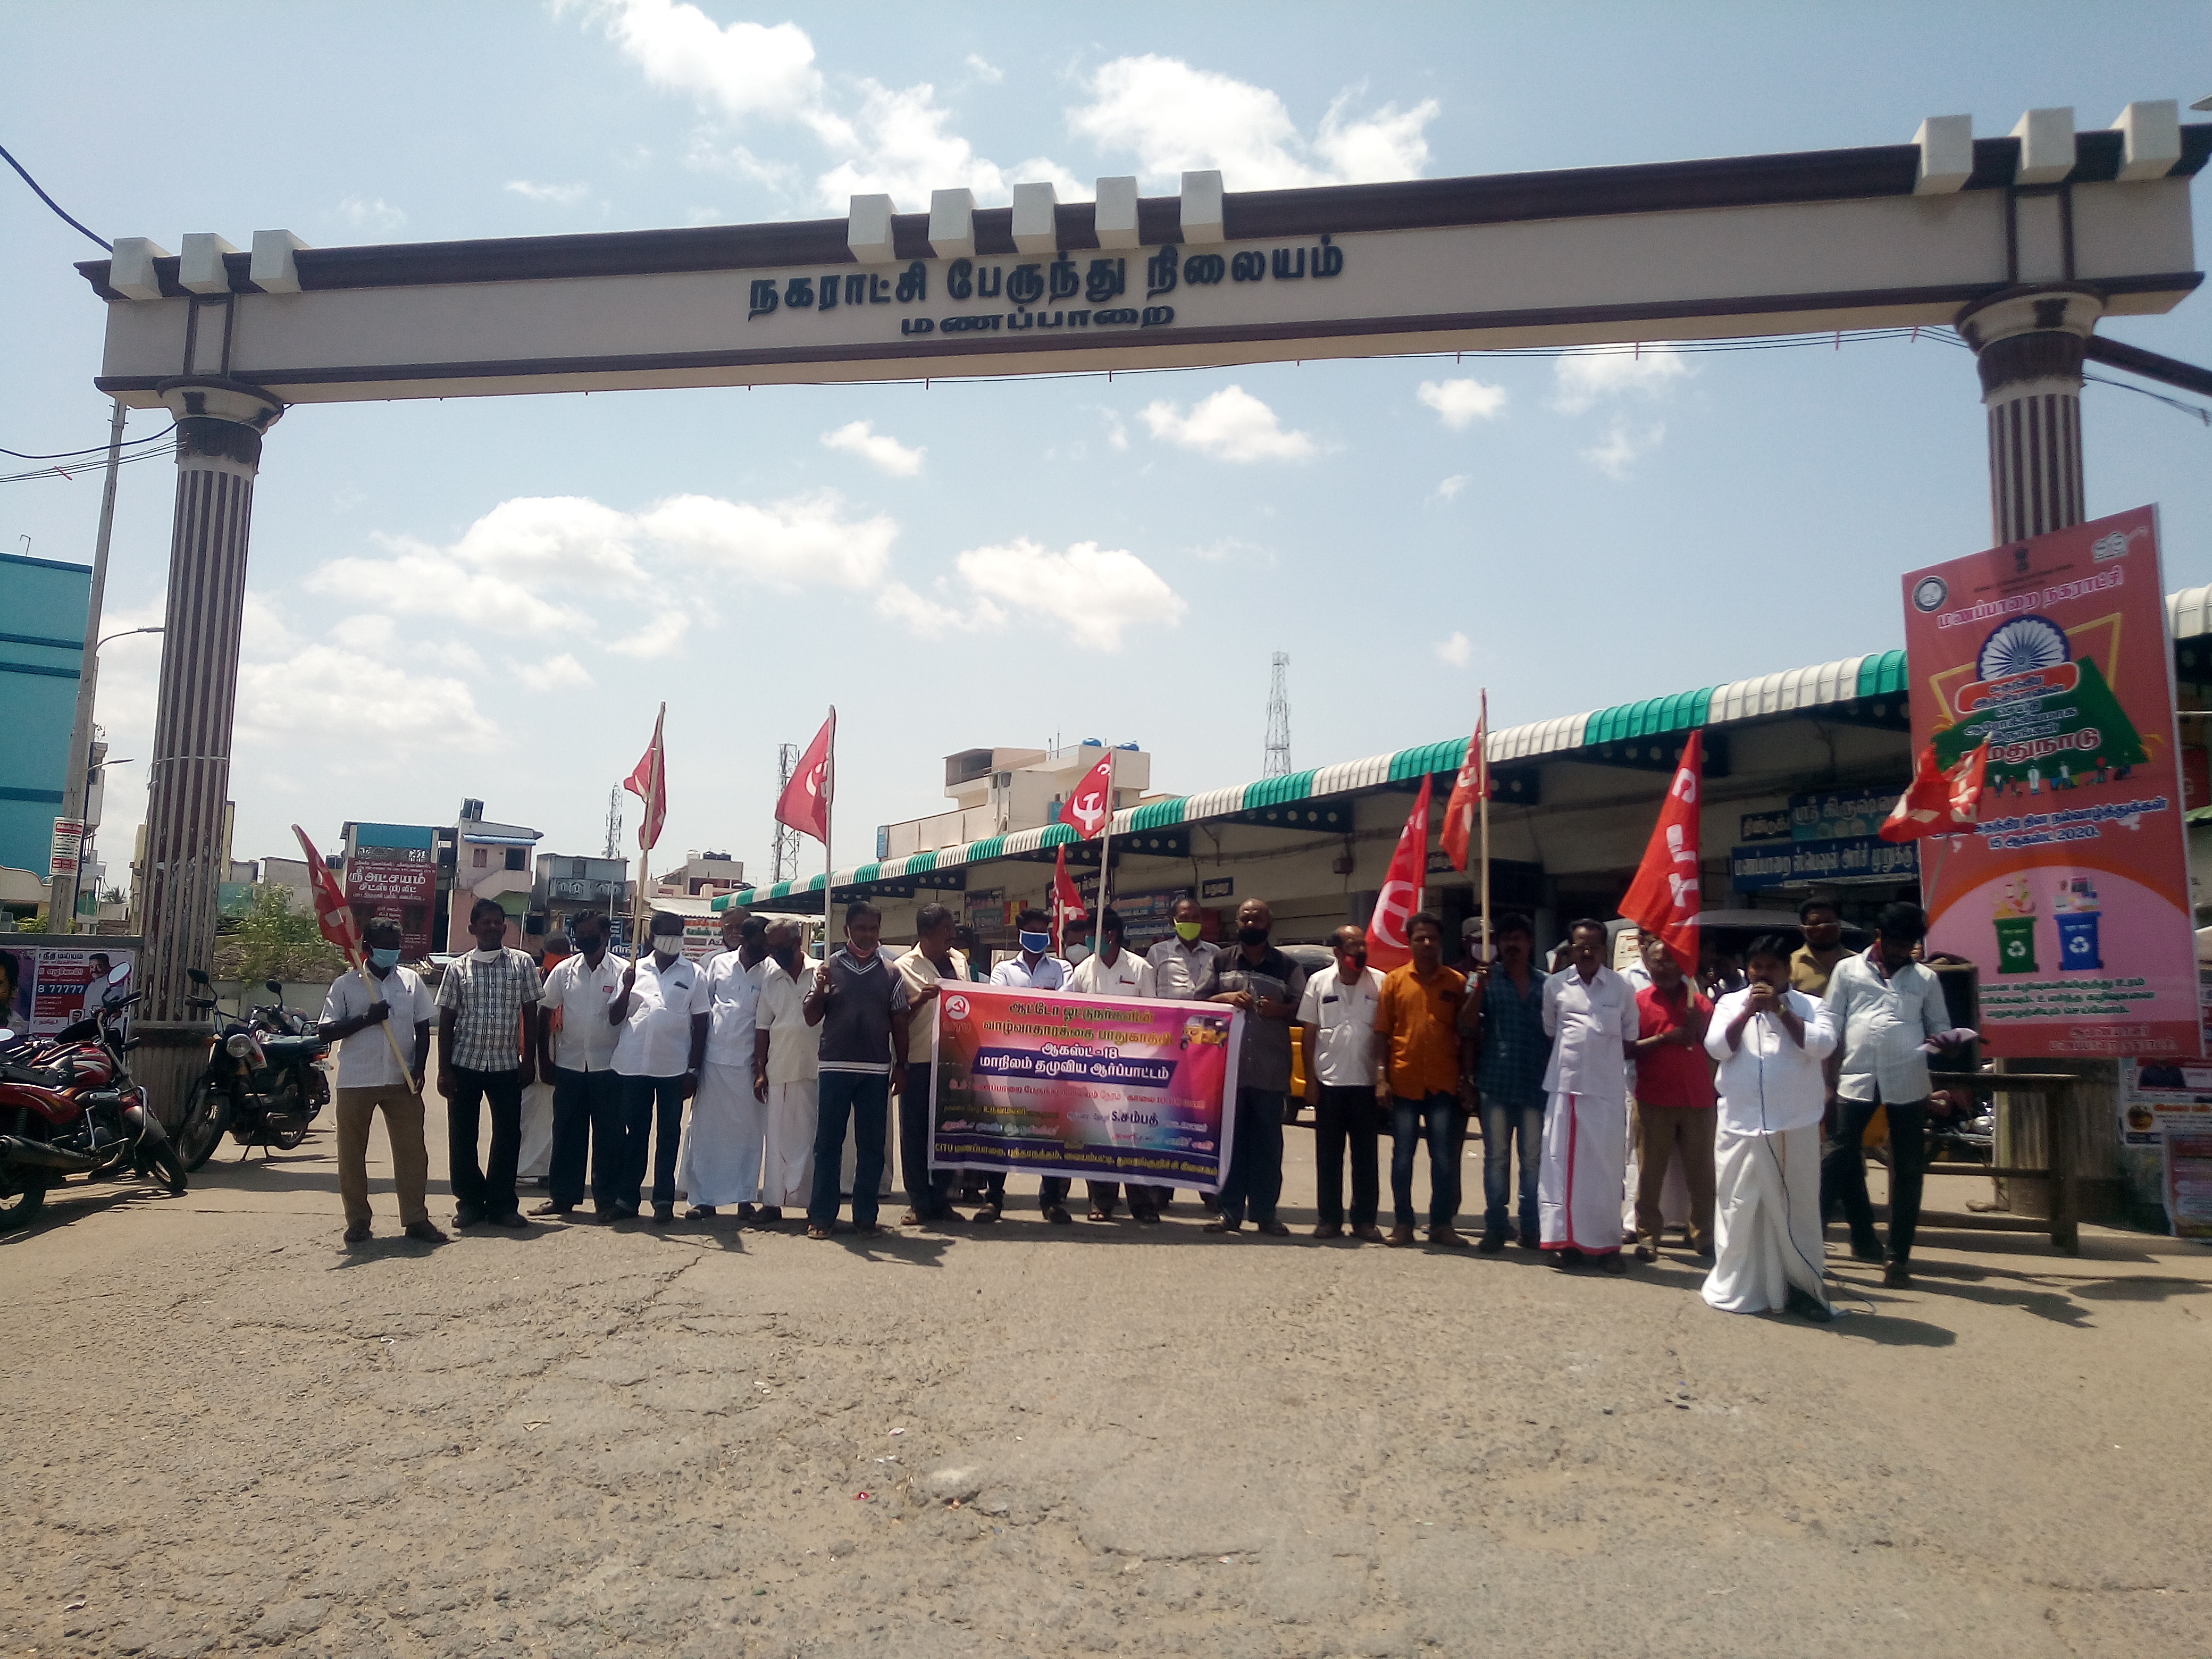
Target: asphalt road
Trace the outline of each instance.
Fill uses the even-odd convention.
[[[2086,1229],[2078,1260],[2028,1236],[1926,1234],[1917,1287],[1885,1292],[1873,1271],[1832,1257],[1849,1315],[1829,1328],[1709,1311],[1680,1256],[1620,1279],[1559,1273],[1531,1259],[1200,1235],[1188,1201],[1164,1227],[1042,1225],[1027,1201],[1000,1228],[822,1243],[715,1224],[477,1231],[440,1249],[400,1243],[383,1182],[379,1243],[344,1249],[326,1127],[294,1155],[214,1165],[179,1199],[135,1182],[60,1194],[34,1230],[0,1239],[9,1425],[0,1443],[0,1648],[10,1654],[654,1655],[1375,1654],[2169,1656],[2212,1652],[2212,1573],[2206,1559],[2212,1254],[2172,1241]],[[1285,1218],[1310,1224],[1310,1137],[1293,1131]]]

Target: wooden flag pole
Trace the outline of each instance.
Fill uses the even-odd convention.
[[[836,711],[833,704],[829,710],[830,738],[825,756],[823,785],[825,872],[823,899],[823,960],[825,967],[831,951],[830,935],[834,882],[834,807],[836,770]]]
[[[646,889],[649,882],[649,854],[658,838],[648,841],[654,799],[665,793],[663,776],[665,701],[658,708],[647,793],[644,799],[640,827],[641,854],[639,879],[634,892],[631,958],[634,964],[641,959],[641,947],[646,939]]]
[[[361,948],[357,922],[351,929],[352,936],[343,947],[350,965],[363,982],[373,1004],[387,1001],[382,994],[380,981],[369,973]],[[380,1023],[383,1027],[391,1052],[410,1092],[418,1095],[413,1076],[387,1018]],[[325,878],[329,877],[328,866],[322,864],[319,852],[295,825],[295,832],[311,864],[321,869]]]

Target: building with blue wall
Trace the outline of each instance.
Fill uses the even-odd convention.
[[[72,723],[82,669],[92,570],[89,566],[13,555],[0,555],[0,865],[32,871],[43,878],[48,877],[53,820],[61,814]]]

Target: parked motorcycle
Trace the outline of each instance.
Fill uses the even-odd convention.
[[[115,969],[105,984],[99,1009],[46,1041],[0,1030],[0,1230],[24,1225],[42,1208],[47,1190],[76,1174],[96,1181],[129,1170],[158,1177],[173,1194],[185,1190],[186,1174],[173,1146],[146,1105],[145,1091],[131,1081],[126,1062],[128,1010],[138,997],[123,991],[131,970],[128,963]]]
[[[279,981],[264,981],[278,1000],[222,1022],[210,1042],[205,1067],[188,1095],[176,1145],[186,1170],[202,1168],[228,1131],[242,1147],[289,1150],[298,1146],[330,1097],[329,1077],[319,1060],[330,1048],[307,1016],[284,1006]],[[189,1008],[215,1010],[214,996],[187,997]],[[188,975],[203,991],[211,988],[207,973],[194,968]]]

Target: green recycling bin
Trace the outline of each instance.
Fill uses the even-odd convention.
[[[2032,916],[1998,917],[1994,923],[1997,939],[1998,971],[2002,975],[2039,972],[2035,952],[2035,918]]]

